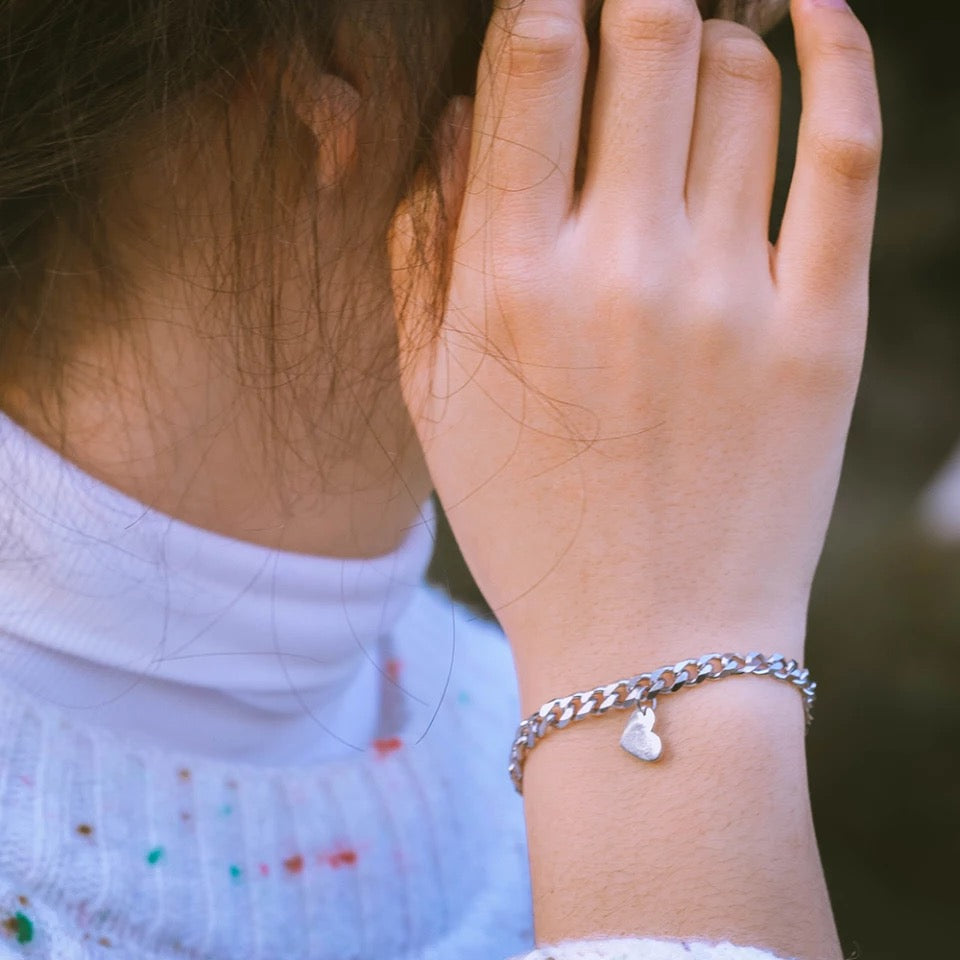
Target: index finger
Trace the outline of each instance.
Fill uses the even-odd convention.
[[[461,224],[468,231],[480,224],[491,226],[502,239],[520,232],[517,241],[552,241],[573,207],[575,170],[589,52],[584,20],[586,0],[498,0],[489,25],[478,71],[471,153],[471,169]]]

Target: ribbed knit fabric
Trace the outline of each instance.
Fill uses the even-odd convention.
[[[492,960],[533,947],[521,799],[513,792],[504,764],[517,710],[510,653],[500,631],[455,610],[457,653],[446,696],[432,725],[402,728],[361,754],[311,767],[275,768],[228,763],[139,746],[106,729],[79,725],[60,710],[7,688],[0,690],[0,917],[9,953],[18,936],[29,941],[11,955],[76,960],[99,957],[145,960],[173,957],[242,960],[311,960],[323,958],[421,958],[425,960]],[[397,630],[397,653],[451,628],[451,602],[435,588],[423,588]]]
[[[569,941],[550,947],[542,948],[528,954],[523,960],[770,960],[771,954],[761,950],[736,946],[729,943],[711,944],[694,940],[676,941],[629,938],[609,938],[600,940]]]
[[[6,471],[0,508],[7,537],[0,553],[0,639],[10,641],[0,665],[0,958],[47,960],[491,960],[522,956],[533,948],[531,899],[522,804],[506,773],[508,747],[520,714],[511,649],[498,625],[479,618],[422,579],[429,557],[411,540],[396,553],[419,565],[419,583],[396,604],[386,595],[398,584],[383,576],[379,609],[375,587],[343,595],[343,610],[369,611],[368,628],[355,637],[320,601],[312,612],[293,576],[298,614],[288,622],[296,635],[300,616],[315,618],[318,663],[298,675],[315,699],[329,699],[362,674],[343,638],[354,639],[376,664],[376,710],[346,732],[355,737],[370,728],[363,750],[341,743],[313,760],[270,761],[294,748],[272,749],[270,732],[298,746],[304,734],[276,682],[238,659],[235,670],[221,669],[231,632],[215,633],[229,611],[216,611],[203,630],[192,620],[193,586],[184,583],[172,595],[165,639],[177,646],[176,623],[192,643],[215,640],[193,674],[186,661],[167,664],[172,675],[157,677],[155,663],[117,665],[116,624],[158,596],[151,575],[170,585],[177,570],[144,562],[127,538],[103,554],[105,535],[91,533],[65,493],[52,505],[33,504],[37,530],[24,523],[23,499],[47,494],[42,477],[15,491]],[[770,960],[771,955],[748,949],[648,940],[565,944],[531,958]],[[125,675],[144,685],[126,684],[122,711],[70,707],[99,678]],[[215,724],[220,714],[250,725],[254,762],[235,759],[239,743],[226,743],[217,757],[218,739],[192,726]],[[228,564],[234,549],[212,534],[180,530],[170,543],[196,542],[191,558],[217,555]],[[71,553],[84,533],[108,574],[104,580]],[[317,598],[336,594],[330,559],[315,558]],[[86,478],[83,489],[100,503],[127,509],[117,494]],[[255,652],[256,636],[241,635],[246,615],[231,624],[238,652]],[[251,624],[269,622],[254,593],[244,593]],[[137,718],[141,706],[184,716]],[[47,449],[18,450],[54,467]],[[72,679],[66,690],[42,681],[55,676]],[[251,545],[237,543],[236,556],[247,560]],[[263,594],[282,621],[280,599]],[[54,550],[49,531],[69,535]],[[279,557],[300,572],[307,560]],[[327,726],[315,726],[316,738],[331,737]],[[348,709],[330,715],[346,725]],[[125,537],[133,530],[126,520],[117,527]],[[18,444],[36,443],[8,430]],[[109,584],[126,584],[113,597]]]

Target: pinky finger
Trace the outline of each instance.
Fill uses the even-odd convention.
[[[875,223],[882,144],[882,121],[872,47],[865,29],[848,8],[814,4],[813,0],[793,0],[792,10],[801,75],[803,105],[795,169],[775,253],[776,284],[787,299],[820,306],[868,302],[870,257]]]

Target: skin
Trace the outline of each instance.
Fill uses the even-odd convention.
[[[374,32],[352,34],[349,22],[338,38],[343,51],[358,51],[349,71],[354,83],[328,73],[294,86],[284,81],[289,103],[305,126],[329,144],[319,157],[316,187],[339,186],[320,198],[323,232],[319,254],[328,267],[321,314],[341,318],[351,344],[340,351],[339,362],[347,370],[371,370],[382,384],[378,393],[356,373],[328,399],[333,372],[308,293],[309,284],[295,261],[286,264],[282,282],[282,361],[299,371],[270,392],[280,413],[279,424],[267,419],[267,379],[255,373],[242,382],[221,317],[230,315],[232,301],[209,296],[219,281],[205,272],[215,247],[227,248],[232,227],[229,196],[219,171],[228,168],[222,118],[212,104],[196,103],[195,112],[209,111],[206,142],[147,160],[136,145],[105,177],[119,187],[107,195],[113,247],[124,268],[137,277],[137,290],[119,304],[102,302],[82,285],[65,280],[45,306],[85,329],[64,370],[66,406],[54,406],[44,371],[31,377],[29,363],[21,364],[21,380],[0,387],[0,406],[31,431],[94,476],[161,512],[223,535],[284,550],[338,557],[372,557],[394,550],[414,522],[433,487],[393,367],[382,362],[397,353],[387,255],[376,225],[388,221],[402,157],[388,146],[401,132],[386,125],[387,146],[365,151],[362,145],[384,135],[384,118],[401,118],[406,107],[401,84],[370,79],[383,71],[384,53]],[[240,90],[231,106],[231,127],[249,134],[233,144],[233,161],[242,176],[256,154],[274,68],[269,57]],[[312,238],[295,225],[280,237],[286,248],[312,250]],[[201,198],[210,218],[183,216]],[[65,273],[82,276],[93,267],[80,258]],[[309,223],[314,210],[295,210],[293,223]],[[194,152],[201,146],[210,162],[195,163]],[[369,291],[369,299],[352,299],[357,289]],[[281,166],[277,177],[293,176]]]
[[[769,244],[768,229],[779,129],[780,84],[776,62],[754,32],[742,25],[701,20],[691,0],[605,0],[591,109],[580,112],[588,66],[584,0],[530,0],[499,7],[489,30],[475,104],[452,103],[450,117],[464,107],[460,134],[440,146],[446,195],[461,217],[449,237],[456,261],[451,278],[418,271],[410,258],[408,207],[398,209],[384,262],[361,274],[373,285],[388,284],[414,311],[440,283],[448,301],[441,338],[425,345],[408,338],[405,319],[353,307],[373,346],[398,337],[404,376],[374,421],[378,439],[341,448],[300,420],[278,471],[258,453],[266,439],[258,407],[226,373],[191,291],[170,282],[162,245],[145,277],[132,348],[101,339],[72,369],[68,454],[91,472],[157,507],[218,532],[290,549],[353,557],[391,548],[433,484],[473,573],[512,642],[525,715],[555,696],[715,649],[779,651],[802,661],[810,587],[833,505],[862,360],[882,130],[869,38],[851,12],[792,2],[804,98],[797,167],[778,244]],[[743,676],[682,693],[658,707],[666,756],[656,765],[640,766],[617,746],[624,715],[612,713],[547,738],[529,758],[524,789],[537,940],[616,935],[725,939],[811,960],[842,956],[818,854],[807,793],[801,699],[783,683]],[[360,149],[353,161],[329,157],[322,175],[350,177],[357,191],[378,182]],[[578,145],[587,115],[588,159],[581,195],[574,192]],[[43,437],[27,392],[3,400]],[[321,450],[340,491],[318,488],[315,470]],[[299,104],[304,123],[322,126],[315,95]],[[156,383],[141,374],[144,350],[165,377]],[[147,199],[158,183],[146,169],[136,189]],[[121,393],[102,387],[104,370],[120,375]],[[403,450],[400,484],[385,450]],[[256,123],[256,93],[237,106]],[[338,264],[345,278],[361,267],[346,254]],[[157,235],[171,237],[160,209]],[[368,162],[391,171],[389,155]]]
[[[588,55],[581,0],[531,0],[499,8],[488,35],[476,102],[447,171],[448,191],[462,201],[451,277],[438,277],[405,256],[410,224],[401,210],[392,239],[399,299],[413,312],[438,282],[449,291],[440,341],[422,343],[401,323],[404,387],[438,494],[474,577],[512,642],[525,716],[555,698],[714,650],[780,652],[802,663],[810,591],[835,499],[863,359],[882,132],[870,38],[850,10],[795,0],[791,6],[804,94],[796,168],[777,244],[768,241],[779,132],[780,76],[777,61],[753,31],[739,24],[702,20],[688,0],[608,0],[603,6],[585,180],[577,190],[577,147]],[[546,737],[527,760],[524,792],[538,942],[610,934],[708,938],[767,947],[784,956],[835,960],[842,955],[813,832],[803,748],[804,716],[796,691],[769,678],[737,677],[665,698],[657,709],[672,747],[658,764],[642,765],[618,746],[625,718],[611,713]]]

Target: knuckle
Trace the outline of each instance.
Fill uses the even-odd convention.
[[[862,368],[863,356],[863,341],[852,338],[846,344],[830,341],[823,338],[793,336],[783,340],[777,352],[774,367],[777,382],[785,388],[798,388],[807,393],[829,395],[846,392],[857,385]]]
[[[580,21],[557,14],[542,14],[520,16],[512,27],[506,47],[506,73],[511,76],[531,76],[563,74],[586,53],[587,43],[584,27]]]
[[[814,51],[819,59],[839,59],[848,65],[852,64],[872,74],[876,69],[874,52],[869,36],[863,28],[858,25],[853,29],[833,34],[823,35],[815,42]]]
[[[702,21],[695,4],[681,0],[621,0],[615,4],[608,3],[603,10],[600,27],[601,43],[622,47],[641,49],[653,46],[683,47],[689,45],[694,38],[698,36]]]
[[[737,295],[724,282],[700,283],[691,293],[692,300],[684,321],[684,326],[693,342],[701,352],[716,358],[739,346],[748,327],[745,321],[750,311],[739,304]]]
[[[497,285],[502,302],[515,307],[520,303],[532,299],[537,300],[550,290],[549,278],[546,274],[544,258],[535,254],[537,246],[518,237],[505,237],[497,246],[492,265],[493,279]]]
[[[594,281],[595,296],[601,313],[606,317],[621,316],[639,317],[657,313],[662,304],[669,302],[669,286],[660,274],[650,271],[642,275],[636,264],[627,264],[616,257],[609,260]]]
[[[689,322],[704,330],[724,326],[730,318],[734,308],[732,296],[721,282],[702,282],[694,286],[690,293],[690,303]]]
[[[831,132],[821,131],[814,135],[812,148],[815,159],[821,165],[844,179],[858,181],[871,181],[878,175],[882,157],[882,130],[869,126],[862,129]]]
[[[776,58],[767,46],[761,41],[738,36],[727,35],[712,42],[706,54],[716,72],[725,77],[739,81],[744,81],[766,87],[779,83],[780,77],[780,67]]]

